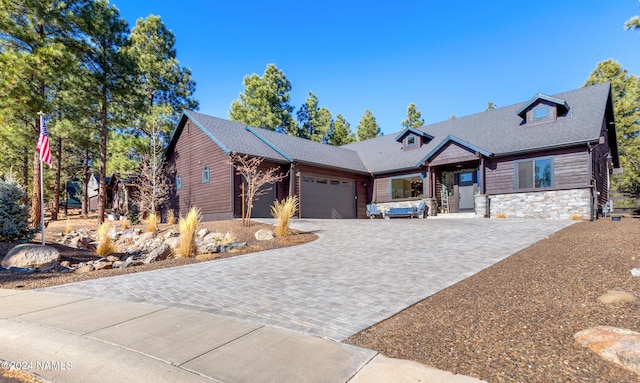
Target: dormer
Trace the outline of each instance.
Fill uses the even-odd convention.
[[[564,100],[539,93],[531,99],[520,108],[516,113],[523,119],[525,124],[530,125],[535,125],[553,122],[555,122],[559,116],[565,115],[570,109],[565,100]]]
[[[433,139],[434,137],[422,131],[412,128],[406,128],[396,136],[395,141],[403,143],[403,150],[410,150],[419,148]]]

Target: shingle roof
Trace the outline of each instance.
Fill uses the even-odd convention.
[[[185,111],[184,114],[199,127],[219,146],[226,152],[235,152],[241,154],[248,154],[281,163],[286,163],[292,161],[311,164],[322,167],[332,168],[368,174],[368,170],[364,165],[356,152],[346,149],[316,142],[264,129],[251,127],[249,128],[244,124],[218,118],[192,111]]]
[[[598,140],[605,115],[610,86],[607,82],[552,96],[565,101],[570,107],[568,114],[559,116],[555,122],[535,125],[524,124],[517,112],[530,101],[500,108],[472,115],[421,127],[420,130],[431,135],[435,138],[421,148],[402,152],[402,143],[396,142],[394,138],[397,134],[392,134],[343,146],[348,149],[357,151],[364,162],[372,173],[382,173],[396,170],[416,168],[421,160],[425,158],[428,154],[450,136],[469,143],[479,149],[497,156],[563,146],[569,146]]]
[[[190,119],[225,151],[253,155],[281,163],[293,161],[354,172],[378,174],[419,168],[424,160],[447,142],[455,142],[469,147],[486,155],[498,156],[594,142],[598,140],[605,116],[611,84],[603,83],[551,96],[539,94],[529,101],[421,127],[416,129],[434,138],[419,148],[404,151],[402,142],[397,141],[398,135],[405,131],[347,145],[336,147],[260,128],[247,129],[246,125],[187,110],[174,136],[178,133],[186,118]],[[547,100],[556,100],[569,107],[568,112],[558,116],[555,122],[532,125],[526,124],[518,113],[541,97]],[[176,138],[172,137],[170,148]]]

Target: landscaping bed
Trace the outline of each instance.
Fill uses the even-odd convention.
[[[640,277],[631,276],[631,269],[640,267],[640,219],[627,216],[617,222],[607,218],[572,225],[491,267],[410,307],[398,314],[348,339],[347,343],[376,350],[389,357],[414,360],[437,368],[476,377],[491,382],[639,382],[640,376],[602,359],[595,353],[577,344],[573,334],[588,328],[604,325],[640,331],[640,306],[636,303],[605,305],[596,299],[610,290],[622,290],[640,296]]]

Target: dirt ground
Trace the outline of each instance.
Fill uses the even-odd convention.
[[[418,303],[396,315],[348,339],[347,343],[376,350],[389,357],[414,360],[437,368],[472,376],[491,382],[581,382],[640,382],[639,376],[603,359],[575,342],[573,335],[582,330],[600,325],[614,326],[640,332],[640,305],[627,303],[608,306],[598,302],[597,298],[610,290],[622,290],[640,296],[640,277],[631,276],[631,269],[640,267],[640,219],[627,216],[617,223],[606,217],[593,222],[579,222],[479,273]]]

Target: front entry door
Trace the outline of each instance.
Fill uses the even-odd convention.
[[[467,173],[463,173],[459,174],[459,185],[458,189],[459,207],[459,211],[467,210],[471,210],[475,208],[474,185],[474,172]]]

